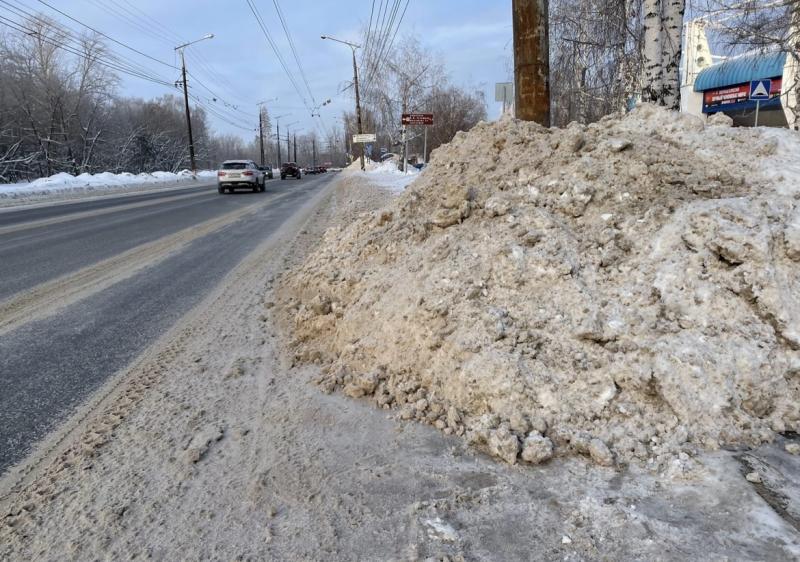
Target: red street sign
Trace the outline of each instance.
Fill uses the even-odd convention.
[[[403,113],[401,123],[404,125],[433,125],[433,114],[429,113]]]

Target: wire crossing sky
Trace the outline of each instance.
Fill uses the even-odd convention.
[[[487,2],[478,0],[301,0],[173,0],[0,0],[0,28],[4,32],[32,33],[31,24],[43,16],[61,23],[66,34],[57,40],[58,46],[77,56],[82,35],[96,32],[109,48],[97,61],[120,74],[122,95],[147,99],[168,94],[183,95],[176,84],[180,78],[180,63],[173,48],[213,32],[215,38],[189,47],[185,51],[191,100],[206,110],[215,131],[252,138],[258,126],[258,102],[278,98],[264,105],[271,115],[290,114],[304,132],[326,133],[343,111],[352,111],[352,63],[348,52],[320,39],[321,34],[357,41],[369,40],[359,54],[360,76],[367,87],[381,59],[404,34],[417,33],[424,45],[440,53],[454,82],[480,88],[486,95],[490,118],[500,113],[494,102],[494,83],[509,79],[512,29],[510,1]],[[315,109],[329,98],[331,103]]]

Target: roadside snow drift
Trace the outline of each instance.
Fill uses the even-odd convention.
[[[211,179],[216,177],[216,171],[199,171],[196,177],[188,170],[184,170],[178,173],[164,172],[143,173],[139,174],[123,173],[118,174],[107,172],[95,174],[84,173],[76,176],[66,173],[60,173],[26,183],[0,184],[0,198],[15,198],[56,193],[101,191],[140,186],[158,186],[201,179]]]
[[[428,422],[448,433],[458,433],[506,462],[542,462],[553,455],[582,454],[603,465],[635,461],[679,474],[691,468],[694,451],[729,444],[753,445],[772,439],[776,432],[800,429],[800,177],[796,177],[800,146],[795,132],[728,128],[724,122],[706,127],[699,119],[643,105],[623,118],[611,117],[593,125],[551,129],[509,119],[478,126],[434,152],[431,166],[387,208],[330,232],[304,266],[286,275],[281,299],[298,359],[325,363],[321,385],[398,410],[401,418]]]

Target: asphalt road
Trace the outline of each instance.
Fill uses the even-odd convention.
[[[333,173],[299,180],[269,180],[265,193],[238,192],[219,196],[215,183],[181,189],[0,212],[0,474],[26,457],[36,444],[82,404],[106,380],[124,368],[214,288],[250,251],[272,234],[314,194],[332,179]]]

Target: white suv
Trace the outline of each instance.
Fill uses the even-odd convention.
[[[254,192],[265,191],[265,173],[251,160],[228,160],[223,162],[217,175],[218,179],[218,193],[223,194],[227,188],[231,194],[236,187],[250,187]]]

